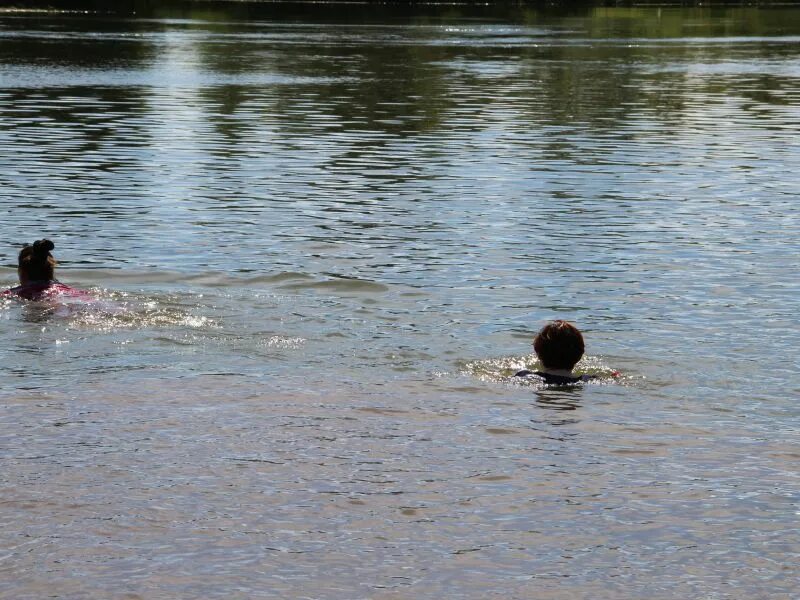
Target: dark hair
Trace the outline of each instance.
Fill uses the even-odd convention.
[[[54,279],[54,269],[57,263],[50,251],[54,249],[54,244],[49,240],[44,239],[36,241],[33,245],[27,245],[19,252],[18,267],[31,281],[48,281]]]
[[[581,332],[569,322],[561,320],[557,320],[548,324],[539,331],[534,340],[534,349],[537,356],[545,368],[560,369],[566,369],[571,370],[584,354],[584,341]]]

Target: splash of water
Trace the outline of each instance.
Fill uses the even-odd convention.
[[[530,383],[513,377],[516,372],[525,369],[534,371],[542,369],[542,365],[532,353],[528,355],[492,358],[465,362],[460,371],[463,374],[483,381],[495,383],[513,383],[530,385]],[[598,382],[619,381],[626,378],[620,376],[614,369],[605,364],[600,357],[590,356],[584,356],[575,367],[574,372],[575,376],[588,375],[596,376]]]
[[[69,320],[67,328],[74,330],[90,330],[100,332],[109,332],[124,329],[141,329],[177,327],[195,329],[210,329],[219,327],[218,323],[210,317],[191,313],[181,306],[169,305],[169,300],[143,297],[136,297],[126,293],[97,290],[98,301],[81,305],[72,304],[70,313],[65,315]]]

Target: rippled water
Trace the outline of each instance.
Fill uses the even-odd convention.
[[[798,192],[800,165],[800,13],[795,9],[593,9],[568,15],[437,8],[417,17],[319,13],[289,18],[270,6],[255,13],[200,11],[142,17],[0,14],[0,241],[5,249],[0,282],[13,286],[20,243],[46,236],[55,241],[61,281],[95,291],[94,305],[0,303],[0,524],[0,595],[4,598],[491,598],[795,598],[800,551],[798,481]],[[507,381],[509,372],[532,363],[530,337],[551,318],[573,319],[585,332],[588,353],[580,369],[623,377],[570,389],[539,389]]]

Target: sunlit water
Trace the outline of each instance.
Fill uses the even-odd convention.
[[[201,13],[149,19],[0,14],[0,183],[2,282],[13,286],[19,245],[45,236],[55,240],[61,281],[94,291],[97,303],[0,303],[0,483],[0,595],[4,598],[796,598],[800,549],[798,487],[798,384],[800,101],[800,16],[797,10],[595,10],[565,18],[533,12],[465,17],[453,8],[417,18],[274,18],[267,7],[256,15]],[[509,379],[514,370],[532,365],[531,334],[552,317],[574,320],[585,332],[588,350],[580,371],[622,377],[569,388],[541,389]]]

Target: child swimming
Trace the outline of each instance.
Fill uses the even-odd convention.
[[[544,326],[537,334],[534,339],[534,350],[542,366],[542,370],[538,371],[522,370],[516,373],[514,377],[536,378],[549,385],[565,385],[595,379],[594,375],[573,376],[573,369],[584,354],[584,341],[581,332],[572,324],[563,320],[556,320]]]
[[[26,244],[19,253],[18,262],[18,274],[20,285],[0,293],[3,296],[14,296],[28,300],[42,300],[60,296],[65,296],[87,300],[93,299],[90,293],[63,284],[56,280],[54,272],[57,262],[50,252],[55,247],[52,241],[45,239],[36,241],[33,245]]]

